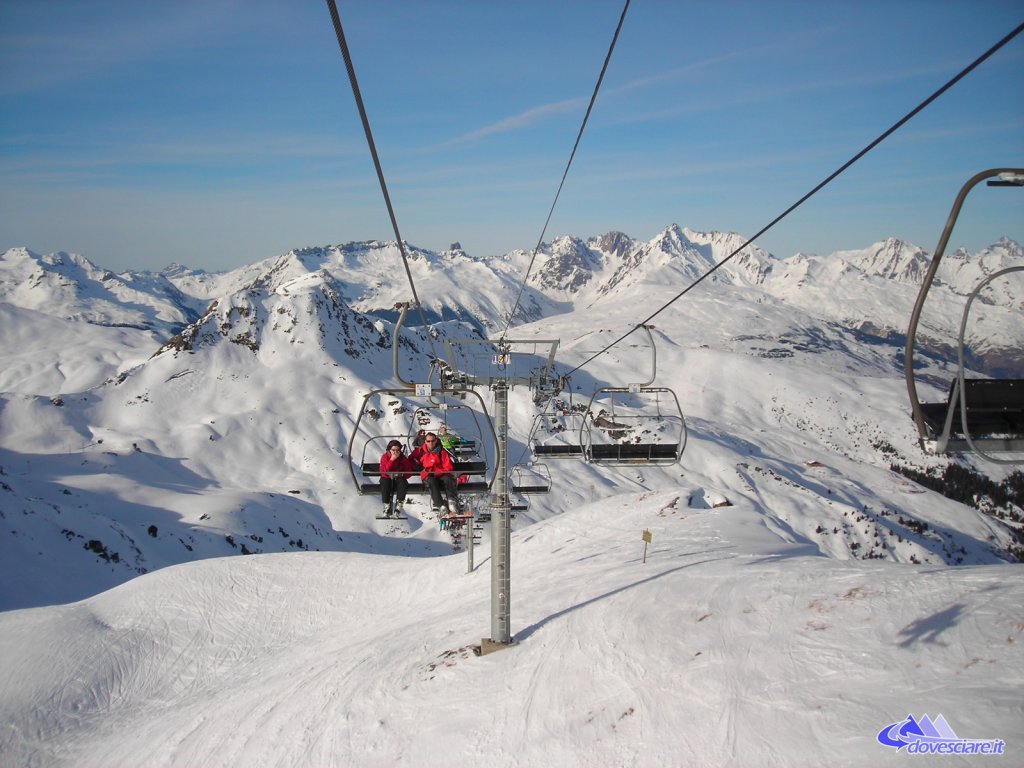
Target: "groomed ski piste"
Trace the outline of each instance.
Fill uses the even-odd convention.
[[[1018,567],[982,565],[967,568],[829,559],[786,529],[772,513],[749,505],[691,508],[685,490],[622,495],[574,509],[513,535],[513,611],[516,645],[478,658],[470,646],[488,631],[489,560],[469,574],[464,557],[409,559],[342,553],[302,553],[224,558],[166,568],[77,603],[0,615],[0,755],[11,766],[648,766],[783,766],[906,765],[909,754],[876,741],[880,730],[909,716],[942,715],[961,739],[1005,739],[1007,757],[1020,753],[1024,674],[1024,588]],[[644,563],[643,530],[652,532]]]

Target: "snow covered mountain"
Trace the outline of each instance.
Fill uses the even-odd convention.
[[[62,252],[41,256],[23,248],[12,248],[5,252],[0,260],[0,303],[42,312],[49,315],[103,326],[153,329],[161,333],[196,319],[197,300],[179,291],[165,275],[137,274],[130,273],[119,275],[98,268],[82,256]]]
[[[5,596],[7,607],[80,597],[161,565],[212,555],[312,548],[389,552],[395,542],[375,529],[347,476],[350,432],[365,393],[394,382],[391,345],[396,303],[410,298],[396,244],[373,242],[297,250],[223,274],[196,273],[176,265],[157,275],[110,275],[79,256],[10,250],[0,259],[5,325],[1,432],[6,498],[21,507],[17,535],[6,542],[5,577],[26,587]],[[937,471],[946,461],[923,456],[914,441],[900,387],[901,333],[927,253],[892,239],[865,250],[779,260],[751,245],[659,321],[656,329],[658,380],[677,390],[697,442],[723,443],[738,454],[721,458],[728,477],[700,475],[726,497],[747,493],[753,479],[807,475],[803,462],[828,465],[837,457],[877,467],[887,477],[891,463]],[[576,366],[743,244],[741,235],[696,232],[673,225],[648,242],[613,233],[586,241],[564,236],[540,248],[522,306],[533,322],[513,324],[513,338],[560,338],[560,370]],[[401,375],[409,381],[427,381],[429,361],[449,338],[474,337],[503,327],[532,254],[518,251],[492,262],[471,258],[457,244],[441,255],[409,247],[411,269],[432,329],[428,339],[412,311],[399,348]],[[579,466],[555,468],[556,489],[520,519],[523,525],[590,499],[596,488],[676,485],[679,472],[662,468],[630,472]],[[572,376],[571,399],[650,370],[652,353],[634,336]],[[936,302],[945,310],[978,273],[1024,260],[1019,244],[1003,240],[973,259],[953,253]],[[513,391],[514,460],[525,461],[536,409],[526,391]],[[779,431],[791,442],[784,468],[739,469],[765,438]],[[381,402],[378,431],[407,432],[410,409]],[[1007,292],[994,294],[987,307],[1013,319],[1001,330],[1021,337],[1017,307]],[[851,534],[819,545],[839,556],[855,556],[865,541]],[[444,538],[424,529],[401,546],[434,552]],[[100,582],[51,570],[54,546],[66,568],[104,571]],[[997,528],[986,534],[1002,557],[1015,546],[1013,533]],[[847,529],[831,514],[797,523],[796,528]],[[927,356],[924,376],[948,372],[949,344],[944,357]],[[853,505],[882,510],[892,505],[887,495],[875,492]],[[985,351],[1004,364],[1016,354],[1008,343]],[[874,547],[873,557],[926,558]],[[939,549],[948,562],[959,545],[947,540]]]
[[[239,641],[240,614],[263,617],[251,632],[253,663],[271,669],[262,696],[287,703],[275,716],[319,727],[274,683],[295,665],[319,668],[300,652],[278,667],[271,657],[302,634],[385,626],[369,592],[388,605],[407,597],[404,587],[378,588],[393,579],[428,586],[430,603],[412,597],[415,626],[462,634],[485,599],[481,567],[456,583],[449,534],[439,529],[422,498],[410,498],[407,524],[375,520],[376,499],[357,494],[349,463],[376,457],[370,437],[435,425],[412,397],[384,392],[370,399],[370,414],[354,429],[367,392],[395,386],[392,351],[398,303],[412,299],[395,243],[370,242],[300,249],[219,275],[173,266],[158,274],[110,275],[79,256],[12,249],[0,256],[0,515],[6,531],[0,542],[1,675],[30,674],[0,697],[0,714],[17,728],[0,731],[0,756],[16,762],[62,764],[58,754],[90,754],[97,762],[125,763],[162,744],[188,750],[183,734],[212,700],[252,708],[215,674],[208,687],[184,684],[169,720],[141,715],[148,734],[162,722],[174,735],[154,738],[145,749],[128,735],[154,693],[101,670],[145,668],[152,660],[135,648],[168,648],[154,686],[204,679],[224,659],[183,650]],[[1019,593],[1003,587],[1020,568],[1022,503],[1016,477],[1008,469],[924,455],[910,422],[902,373],[902,337],[928,253],[895,240],[839,254],[778,259],[751,245],[655,320],[656,357],[638,334],[592,357],[744,243],[737,234],[701,233],[673,225],[648,242],[613,233],[586,240],[562,236],[540,248],[509,335],[519,343],[558,338],[557,368],[573,372],[559,401],[569,410],[585,405],[596,388],[644,379],[657,359],[657,383],[673,389],[685,412],[689,441],[678,466],[607,467],[570,460],[531,466],[551,477],[551,493],[533,497],[513,522],[516,571],[528,580],[512,614],[518,639],[541,638],[561,603],[598,590],[580,606],[582,628],[634,620],[608,613],[596,596],[635,589],[640,601],[679,604],[703,642],[728,648],[722,668],[771,668],[769,657],[743,655],[746,574],[713,554],[727,552],[816,609],[786,608],[765,581],[763,598],[794,632],[832,626],[821,612],[845,606],[845,621],[865,621],[851,606],[868,594],[867,613],[903,611],[892,592],[901,583],[940,614],[947,597],[927,585],[963,584],[956,569],[970,564],[979,588],[1011,606]],[[515,251],[495,260],[474,259],[456,244],[440,254],[409,247],[410,267],[430,328],[412,310],[398,338],[399,375],[422,382],[449,340],[480,339],[503,330],[533,252]],[[980,254],[949,254],[923,331],[922,390],[936,396],[945,384],[964,295],[980,275],[1024,261],[1020,245],[1003,239]],[[995,286],[985,295],[972,340],[977,368],[1020,368],[1020,302],[1013,287]],[[969,727],[1023,722],[1020,706],[998,708],[1024,669],[1019,653],[984,651],[1002,671],[1000,683],[968,664],[980,693]],[[510,464],[530,471],[529,439],[541,412],[525,387],[510,394]],[[89,716],[48,711],[45,703],[70,675],[91,690],[120,687],[122,704],[109,709],[68,701]],[[642,528],[654,529],[664,557],[661,586],[636,582],[636,558],[618,559]],[[646,703],[623,701],[621,711],[579,715],[625,728],[630,713],[674,706],[670,684]],[[50,672],[33,648],[74,634],[82,652]],[[645,659],[674,644],[677,623],[646,617]],[[130,630],[134,645],[113,642],[109,634],[146,620],[153,605],[167,606],[161,629]],[[947,487],[958,476],[971,486],[963,504],[908,479],[908,474]],[[332,654],[353,658],[359,643],[387,644],[383,637],[347,630]],[[904,659],[871,643],[899,647],[891,617],[879,640],[863,641],[893,669]],[[811,706],[829,687],[809,682],[802,692],[779,694],[780,706]],[[956,631],[957,643],[990,642],[995,631],[1019,635],[1012,625]],[[579,725],[565,725],[598,764],[620,764],[582,733]],[[380,654],[396,669],[421,652],[402,643]],[[186,603],[207,623],[198,636],[175,617]],[[349,762],[351,748],[317,742],[327,763]],[[290,562],[303,571],[304,598],[279,601],[295,577]],[[792,765],[800,741],[792,730],[775,763]],[[835,640],[815,650],[847,658],[851,644]],[[856,689],[865,700],[897,706],[866,683]],[[263,743],[260,726],[248,723],[239,736],[247,744]],[[374,686],[354,674],[341,687],[351,695]],[[355,590],[313,601],[340,578]],[[210,727],[193,747],[224,740],[224,730]],[[973,612],[990,610],[961,588],[957,597]],[[849,753],[818,747],[813,754],[826,763]],[[947,674],[949,657],[928,661],[931,674]],[[469,653],[463,638],[447,658],[454,665]],[[240,746],[227,762],[260,760]],[[872,718],[850,711],[849,722],[868,729]],[[572,599],[541,577],[556,572]],[[352,731],[369,740],[373,723],[359,721]],[[378,753],[385,763],[410,752],[387,748]],[[172,659],[195,658],[193,671],[178,670]],[[108,744],[89,723],[120,734]],[[732,618],[717,629],[703,619],[718,614]],[[451,665],[430,661],[424,680]],[[391,629],[412,638],[420,631],[400,623]],[[279,761],[298,765],[301,744]],[[655,741],[666,765],[674,747]],[[455,717],[456,698],[438,703]],[[696,661],[709,647],[684,651]],[[692,573],[705,587],[683,586]],[[828,584],[821,594],[800,583]],[[82,673],[84,658],[100,672]],[[525,651],[533,669],[542,656]],[[711,736],[701,749],[721,749]],[[437,744],[430,760],[447,757]]]
[[[807,311],[819,322],[834,323],[892,343],[902,334],[930,255],[922,249],[893,238],[858,251],[843,251],[824,257],[801,254],[780,260],[752,245],[738,252],[746,239],[737,234],[703,233],[673,225],[648,242],[615,232],[584,241],[566,235],[540,247],[512,325],[610,303],[658,307],[729,255],[734,257],[711,277],[712,284],[753,289],[739,301],[766,301]],[[396,244],[384,241],[300,249],[225,273],[210,274],[173,265],[160,273],[112,274],[73,254],[36,255],[23,248],[9,249],[0,261],[0,305],[6,313],[13,307],[76,323],[67,332],[78,332],[83,321],[100,327],[134,329],[163,342],[197,319],[213,301],[248,290],[275,290],[287,282],[321,275],[337,298],[355,311],[383,320],[396,319],[395,305],[412,298]],[[517,250],[495,260],[471,258],[457,243],[439,254],[407,246],[411,270],[428,322],[459,319],[484,335],[504,328],[520,283],[534,254]],[[921,330],[922,350],[948,360],[964,298],[984,276],[1024,259],[1021,246],[1005,238],[976,255],[955,251],[944,258]],[[1021,313],[1013,280],[993,282],[967,332],[977,370],[1001,370],[1020,364]],[[17,389],[16,373],[6,372],[4,390]],[[52,361],[52,354],[33,366],[33,375]],[[32,319],[10,323],[19,327]]]

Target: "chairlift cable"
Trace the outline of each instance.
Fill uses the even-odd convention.
[[[525,274],[512,309],[508,315],[505,328],[502,334],[502,341],[506,338],[514,316],[519,307],[529,277],[544,239],[549,224],[572,163],[580,143],[582,136],[595,102],[614,49],[628,9],[630,4],[630,0],[626,0],[592,95],[558,188]]]
[[[431,336],[423,308],[417,294],[407,252],[399,228],[373,137],[365,107],[358,84],[353,64],[336,5],[335,0],[327,0],[328,6],[351,86],[354,98],[358,109],[371,155],[400,252],[414,301],[416,305],[427,341],[430,347],[432,359],[438,359],[438,355]]]
[[[579,370],[647,324],[751,244],[836,178],[892,134],[1023,31],[1024,23],[1022,23],[923,101],[907,114],[779,215],[674,297],[624,334],[565,374],[569,375]]]

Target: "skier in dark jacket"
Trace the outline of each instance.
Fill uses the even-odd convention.
[[[436,433],[430,432],[425,437],[423,445],[415,449],[409,458],[419,464],[421,468],[420,476],[430,492],[432,503],[432,510],[436,515],[443,509],[447,514],[458,510],[457,480],[451,455],[442,447]],[[442,497],[442,487],[447,497],[447,504]]]

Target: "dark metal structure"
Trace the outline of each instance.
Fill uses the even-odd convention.
[[[1024,270],[1019,266],[998,271],[982,280],[968,298],[963,313],[956,345],[958,362],[956,375],[949,386],[947,398],[944,402],[922,403],[919,398],[914,373],[914,356],[918,326],[927,295],[934,282],[938,268],[963,205],[970,191],[984,180],[991,187],[1024,187],[1024,168],[996,168],[983,171],[973,176],[964,184],[955,200],[915,303],[907,332],[904,367],[912,414],[924,450],[934,453],[972,452],[989,461],[1005,464],[1024,463],[1024,379],[986,379],[967,376],[964,352],[965,335],[972,305],[985,287],[994,281]]]

